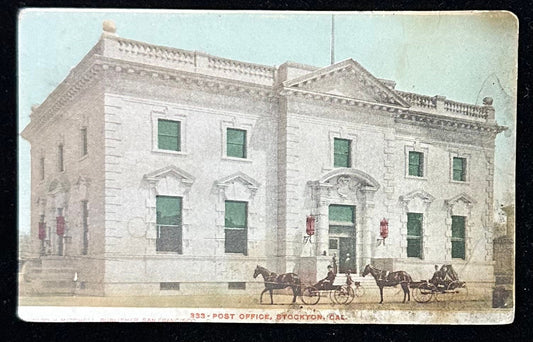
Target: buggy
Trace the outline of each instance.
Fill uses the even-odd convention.
[[[441,301],[446,300],[449,296],[453,295],[454,300],[466,300],[468,297],[468,289],[465,282],[460,280],[452,265],[443,265],[439,271],[440,275],[429,280],[422,280],[418,282],[414,282],[410,283],[410,286],[413,290],[413,296],[415,300],[420,303],[424,303],[429,302],[433,297],[437,301]]]
[[[345,282],[347,283],[340,285],[330,285],[326,287],[321,287],[316,284],[312,286],[307,286],[302,289],[300,297],[303,303],[310,305],[314,305],[318,303],[321,297],[325,297],[329,296],[332,303],[348,305],[354,300],[355,296],[361,296],[364,290],[359,282],[354,282],[348,273]]]

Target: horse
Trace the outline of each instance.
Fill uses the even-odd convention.
[[[373,276],[380,291],[380,295],[381,299],[379,304],[383,304],[383,287],[387,287],[394,286],[400,284],[404,292],[404,296],[403,303],[405,303],[407,297],[410,302],[410,298],[409,283],[413,282],[410,275],[404,271],[399,271],[387,273],[387,271],[380,270],[376,268],[371,265],[366,265],[366,266],[362,274],[363,277],[370,273]]]
[[[257,265],[253,275],[254,279],[259,275],[263,276],[265,288],[262,292],[260,296],[260,303],[262,303],[263,294],[268,290],[270,294],[271,304],[273,304],[273,289],[283,289],[291,286],[293,293],[293,298],[292,303],[295,303],[297,295],[300,295],[301,289],[301,283],[299,278],[297,274],[293,273],[278,274],[271,272],[267,269],[261,266]]]

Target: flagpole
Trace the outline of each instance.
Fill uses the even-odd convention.
[[[335,62],[335,57],[334,52],[335,48],[334,43],[335,45],[334,36],[334,16],[332,13],[331,20],[331,44],[330,48],[331,52],[331,64],[332,66]]]

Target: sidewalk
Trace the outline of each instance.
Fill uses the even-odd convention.
[[[477,310],[485,311],[492,310],[490,299],[458,301],[451,297],[439,302],[433,300],[427,303],[418,303],[411,298],[410,302],[402,303],[403,296],[385,296],[384,303],[379,305],[379,294],[370,293],[355,299],[350,305],[333,304],[329,297],[321,297],[320,302],[314,306],[305,305],[298,297],[295,304],[291,304],[292,296],[280,294],[274,296],[274,305],[270,305],[270,298],[266,294],[263,299],[264,304],[259,304],[259,295],[178,295],[168,296],[124,296],[116,297],[60,296],[49,296],[19,297],[19,305],[24,306],[76,306],[99,307],[147,307],[170,308],[257,308],[265,309],[274,308],[294,308],[305,307],[328,308],[342,308],[350,310],[366,309],[371,310],[446,310],[460,311]]]

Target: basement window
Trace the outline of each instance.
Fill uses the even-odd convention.
[[[179,291],[180,289],[180,283],[178,282],[160,282],[160,290],[163,291],[168,290],[172,290]]]
[[[245,290],[246,288],[246,283],[244,282],[229,282],[228,285],[228,289],[235,290]]]

